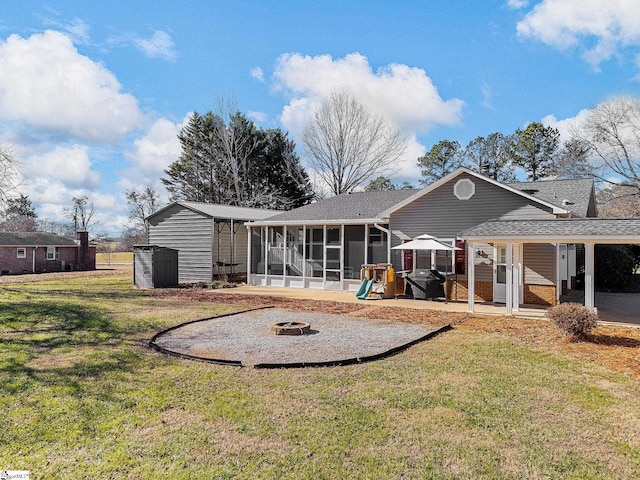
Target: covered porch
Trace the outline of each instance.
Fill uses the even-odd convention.
[[[640,244],[640,219],[619,219],[571,218],[550,220],[497,220],[486,222],[461,233],[459,237],[467,241],[468,259],[468,311],[475,312],[477,307],[475,297],[475,265],[476,249],[479,244],[501,245],[504,249],[504,285],[505,291],[504,314],[515,315],[521,310],[523,302],[524,271],[528,267],[523,260],[523,249],[526,244],[546,244],[555,246],[555,258],[548,258],[547,262],[555,267],[555,302],[560,301],[561,285],[560,257],[562,245],[575,244],[584,244],[584,304],[591,312],[596,310],[594,254],[596,244]]]

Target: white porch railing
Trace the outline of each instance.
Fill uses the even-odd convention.
[[[269,245],[268,252],[268,260],[269,264],[277,264],[282,265],[284,262],[288,266],[296,270],[299,274],[310,277],[313,276],[314,265],[318,266],[317,262],[310,260],[305,260],[303,256],[296,250],[298,249],[288,247],[284,248],[282,244],[278,245]]]

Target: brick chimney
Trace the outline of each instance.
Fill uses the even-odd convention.
[[[95,250],[92,251],[89,245],[88,232],[85,230],[78,230],[77,233],[77,237],[80,243],[78,251],[78,266],[79,270],[95,270]]]

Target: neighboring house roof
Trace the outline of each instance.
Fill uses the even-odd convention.
[[[567,218],[565,219],[541,220],[492,220],[483,223],[459,233],[459,237],[466,240],[489,241],[509,240],[517,242],[532,242],[536,241],[568,243],[582,243],[586,241],[600,241],[600,243],[640,243],[640,218],[620,219],[586,218]]]
[[[335,196],[273,216],[263,221],[254,222],[256,225],[269,224],[303,224],[343,223],[347,221],[352,224],[369,223],[388,220],[388,217],[381,216],[381,213],[416,193],[415,189],[403,190],[378,191],[366,192],[357,192]]]
[[[594,188],[594,181],[590,178],[585,179],[570,179],[548,180],[529,182],[521,182],[509,184],[509,186],[529,194],[535,197],[547,202],[569,210],[574,216],[581,217],[587,217]]]
[[[41,232],[0,232],[0,246],[17,246],[21,247],[34,246],[58,246],[62,247],[69,246],[78,246],[78,242],[74,237],[63,236],[51,233]]]
[[[278,210],[263,209],[214,204],[198,202],[176,201],[155,212],[147,217],[148,220],[159,214],[176,205],[180,205],[193,211],[203,214],[212,218],[219,219],[247,221],[261,220],[282,212]]]
[[[501,183],[486,176],[462,167],[422,189],[414,193],[414,195],[407,198],[395,205],[393,205],[386,211],[380,215],[387,217],[398,210],[456,178],[462,174],[466,174],[488,182],[537,203],[552,209],[553,213],[557,215],[569,215],[570,211],[566,208],[561,207],[556,204],[550,203],[542,198],[536,197],[514,187]]]

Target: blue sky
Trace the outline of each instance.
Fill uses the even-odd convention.
[[[180,154],[176,135],[189,112],[215,110],[218,97],[234,98],[238,108],[263,127],[283,127],[296,142],[314,109],[332,89],[347,90],[403,131],[408,141],[402,167],[392,179],[418,184],[417,158],[441,139],[457,140],[462,144],[497,131],[508,134],[534,120],[558,127],[565,136],[568,124],[599,103],[619,94],[638,95],[640,88],[640,10],[632,0],[491,0],[366,2],[362,1],[109,1],[4,1],[0,13],[0,140],[23,163],[26,176],[20,190],[31,197],[41,218],[60,222],[73,196],[85,194],[95,203],[97,224],[93,232],[117,233],[128,220],[124,191],[151,183],[163,192],[159,182],[163,169]]]

